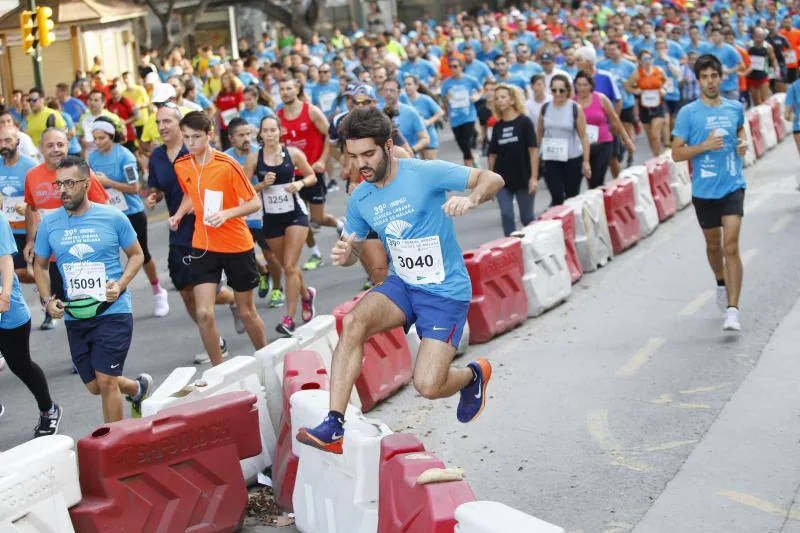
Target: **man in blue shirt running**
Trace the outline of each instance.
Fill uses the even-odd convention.
[[[723,82],[723,65],[715,55],[705,54],[696,60],[694,71],[701,89],[701,98],[680,109],[673,132],[672,155],[675,162],[692,160],[692,195],[697,217],[705,238],[709,263],[717,281],[717,304],[725,312],[724,331],[737,331],[741,329],[738,306],[742,283],[743,268],[739,250],[739,240],[746,185],[742,171],[742,158],[747,148],[743,108],[740,102],[721,97],[721,86]]]
[[[2,211],[10,224],[19,253],[14,254],[13,258],[14,270],[21,283],[34,283],[32,266],[28,264],[22,252],[26,243],[25,206],[24,196],[25,188],[25,178],[28,171],[37,166],[37,162],[21,154],[19,150],[20,141],[19,132],[15,126],[0,128],[0,155],[3,159],[0,163],[0,197],[2,201]]]
[[[365,180],[349,198],[344,233],[331,253],[333,265],[350,266],[356,263],[366,236],[373,231],[379,236],[391,259],[390,274],[383,283],[371,290],[344,319],[343,330],[333,356],[331,376],[330,413],[317,428],[300,428],[297,437],[298,441],[332,453],[342,454],[344,414],[353,385],[360,374],[365,339],[375,334],[415,324],[422,341],[416,359],[413,382],[419,394],[429,399],[445,398],[461,391],[457,414],[459,422],[470,422],[479,416],[485,404],[487,384],[491,376],[491,365],[482,357],[463,368],[451,367],[466,319],[472,292],[470,281],[456,236],[452,217],[461,215],[494,197],[503,184],[503,178],[494,172],[469,168],[447,162],[397,158],[392,154],[391,121],[377,109],[355,109],[345,120],[340,129],[349,155]],[[469,196],[454,196],[447,200],[447,192],[471,189]]]
[[[89,167],[85,160],[69,155],[58,165],[53,185],[60,194],[63,207],[43,217],[36,234],[34,268],[37,288],[48,313],[55,318],[61,318],[66,313],[65,321],[72,360],[83,382],[91,393],[102,397],[103,416],[106,423],[123,419],[122,393],[126,394],[134,417],[141,416],[141,403],[149,394],[154,379],[147,374],[140,374],[135,381],[122,376],[133,334],[132,299],[127,287],[143,265],[144,255],[133,226],[126,216],[115,207],[93,203],[88,200],[89,180]],[[48,263],[53,255],[64,282],[66,302],[53,297]],[[120,247],[129,259],[124,268],[120,261]]]
[[[456,57],[450,57],[449,64],[452,74],[441,86],[441,94],[455,139],[463,157],[464,165],[471,167],[473,163],[472,150],[476,134],[475,125],[477,118],[476,102],[482,97],[482,87],[474,77],[463,74],[463,62]]]
[[[800,78],[791,84],[787,90],[785,101],[784,114],[785,119],[792,122],[792,132],[799,154],[800,152]]]

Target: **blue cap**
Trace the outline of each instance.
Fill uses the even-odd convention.
[[[375,89],[373,86],[366,84],[359,84],[353,89],[352,96],[364,95],[373,100],[377,102],[377,98]]]
[[[348,96],[353,94],[354,91],[358,85],[357,83],[348,83],[343,94],[344,96]]]

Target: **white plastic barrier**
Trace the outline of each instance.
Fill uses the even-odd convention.
[[[564,204],[573,207],[575,218],[576,237],[575,242],[581,264],[584,272],[592,272],[606,265],[613,257],[613,249],[606,216],[603,194],[600,190],[589,190],[576,197],[567,200]]]
[[[295,525],[300,532],[328,533],[376,533],[378,521],[380,442],[383,437],[392,433],[388,426],[380,422],[366,419],[358,408],[349,405],[345,415],[345,435],[342,455],[331,454],[302,444],[293,439],[291,451],[299,457],[299,463],[293,498]],[[308,390],[295,393],[291,398],[292,434],[296,434],[300,427],[316,425],[329,411],[329,392],[319,390]]]
[[[781,119],[783,120],[786,131],[791,135],[793,130],[792,121],[788,121],[784,118],[785,116],[785,110],[786,93],[777,93],[772,96],[778,101],[780,105],[780,109]]]
[[[336,320],[334,316],[330,315],[321,315],[316,317],[308,323],[297,328],[293,336],[298,339],[299,345],[299,349],[315,351],[320,355],[325,365],[325,367],[330,373],[333,353],[338,342],[339,338],[336,326]]]
[[[773,118],[771,106],[764,104],[752,108],[756,110],[759,116],[760,129],[766,150],[770,150],[776,146],[778,141]]]
[[[744,124],[744,128],[746,136],[747,150],[743,158],[743,167],[747,167],[751,166],[756,163],[757,158],[753,141],[752,132],[750,126],[749,120],[745,116]]]
[[[294,337],[298,339],[299,345],[299,349],[315,351],[319,353],[329,374],[331,369],[333,354],[339,339],[337,330],[335,317],[331,315],[321,315],[316,317],[311,321],[295,330]],[[356,389],[354,387],[351,393],[350,402],[357,407],[361,408],[361,401]]]
[[[572,288],[571,276],[566,261],[566,251],[562,226],[560,221],[552,220],[534,222],[513,235],[522,238],[522,243],[525,272],[523,276],[523,283],[528,301],[528,317],[535,317],[554,307],[568,298]]]
[[[67,508],[77,505],[82,498],[81,494],[78,469],[73,439],[63,435],[53,435],[32,440],[4,452],[0,453],[0,532],[5,533],[33,533],[40,532],[75,533]]]
[[[417,333],[416,325],[412,325],[406,336],[407,341],[411,355],[412,360],[412,364],[415,363],[417,354],[421,343],[421,339]],[[457,350],[456,355],[462,355],[466,353],[469,347],[469,338],[470,332],[468,322],[465,322],[462,335]]]
[[[241,465],[246,483],[255,483],[257,474],[272,464],[276,443],[276,435],[271,419],[267,401],[259,376],[260,372],[260,364],[253,356],[236,356],[204,372],[201,378],[192,383],[191,381],[197,371],[193,368],[177,368],[166,378],[162,384],[142,405],[142,416],[152,416],[166,408],[229,392],[242,390],[250,392],[256,396],[259,415],[259,426],[262,444],[262,453],[258,456],[242,460]]]
[[[454,515],[457,522],[453,533],[509,533],[513,532],[536,533],[564,533],[564,529],[517,510],[498,502],[488,501],[475,501],[462,504],[456,510]]]
[[[279,432],[280,419],[283,407],[283,398],[282,389],[284,362],[286,353],[300,349],[298,339],[294,337],[277,339],[258,351],[254,355],[259,364],[260,370],[259,376],[264,389],[271,423],[275,434]]]
[[[635,209],[640,226],[640,234],[642,238],[646,237],[652,234],[658,226],[659,222],[658,213],[652,196],[647,168],[643,165],[637,165],[624,170],[620,173],[619,178],[629,178],[634,182]]]
[[[676,162],[672,159],[671,150],[666,150],[662,156],[668,165],[670,174],[670,185],[676,200],[678,210],[683,209],[692,203],[692,184],[688,161]],[[750,149],[752,152],[752,140]]]

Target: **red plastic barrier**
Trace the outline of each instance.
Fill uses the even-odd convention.
[[[640,226],[635,211],[634,185],[630,179],[616,179],[603,186],[604,199],[609,231],[612,242],[614,254],[618,255],[635,244],[640,240]]]
[[[572,284],[576,283],[583,275],[583,271],[575,243],[576,230],[575,226],[574,209],[571,207],[562,205],[552,207],[540,216],[538,220],[557,220],[561,222],[564,236],[566,251],[566,260],[571,276]]]
[[[241,390],[167,409],[152,417],[125,420],[98,427],[93,433],[78,442],[77,449],[83,500],[69,511],[75,530],[83,533],[103,533],[116,532],[135,533],[234,532],[244,515],[248,497],[239,461],[262,453],[256,397]]]
[[[374,335],[364,343],[361,373],[356,383],[356,389],[362,404],[362,412],[368,411],[381,401],[391,396],[399,389],[410,381],[412,377],[412,363],[409,349],[403,328],[399,327],[392,330]],[[337,331],[341,336],[344,316],[349,313],[367,292],[358,295],[352,300],[334,308],[333,313],[337,322]]]
[[[425,450],[424,445],[413,435],[396,433],[382,438],[379,478],[379,516],[378,533],[452,533],[456,524],[454,516],[455,509],[461,504],[476,500],[473,493],[466,481],[458,481],[417,485],[416,481],[419,475],[431,468],[444,468],[444,463]]]
[[[645,163],[648,173],[651,191],[656,207],[658,213],[659,221],[663,221],[673,216],[677,211],[677,202],[670,184],[670,170],[667,162],[663,157],[650,159]]]
[[[290,398],[297,391],[314,389],[329,390],[329,378],[322,359],[316,351],[299,350],[286,353],[284,361],[283,384],[283,405],[273,466],[273,489],[278,505],[289,512],[293,511],[292,499],[298,467],[298,458],[292,451],[292,444],[294,436],[291,430],[291,413]]]
[[[760,124],[760,120],[757,110],[751,109],[746,114],[746,119],[748,120],[751,132],[751,136],[753,141],[754,150],[757,158],[761,158],[766,150],[764,141],[761,135]]]
[[[470,331],[470,344],[487,342],[496,336],[514,328],[526,320],[528,311],[527,297],[522,282],[524,267],[521,242],[519,238],[511,237],[499,239],[482,245],[479,248],[467,251],[463,255],[472,285],[472,297],[468,314],[468,320]]]
[[[785,125],[781,111],[781,107],[779,102],[773,97],[767,100],[766,104],[770,106],[772,111],[773,122],[775,126],[776,133],[778,140],[784,139],[789,133]]]

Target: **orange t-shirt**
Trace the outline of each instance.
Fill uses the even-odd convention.
[[[44,162],[26,172],[24,197],[26,204],[33,206],[39,211],[47,211],[60,208],[63,206],[60,196],[60,192],[53,187],[56,176],[55,171],[50,171]],[[90,170],[90,186],[88,192],[88,199],[96,203],[105,204],[110,196]]]
[[[750,67],[751,63],[749,52],[745,48],[735,44],[735,47],[740,54],[742,58],[745,69]],[[748,87],[747,81],[747,77],[741,74],[738,76],[739,84],[739,91],[747,91]]]
[[[254,248],[254,241],[243,217],[229,219],[219,227],[215,228],[205,224],[203,215],[207,192],[222,192],[222,210],[232,209],[252,199],[256,193],[251,183],[246,177],[243,169],[235,159],[219,151],[210,148],[211,158],[202,169],[190,153],[174,161],[174,169],[182,189],[190,198],[197,214],[192,244],[194,248],[222,253],[238,253],[250,251]]]
[[[787,68],[794,68],[798,67],[798,59],[800,59],[800,30],[796,28],[792,28],[789,30],[782,29],[778,32],[785,37],[790,44],[795,56],[795,61],[791,62],[787,60]]]

